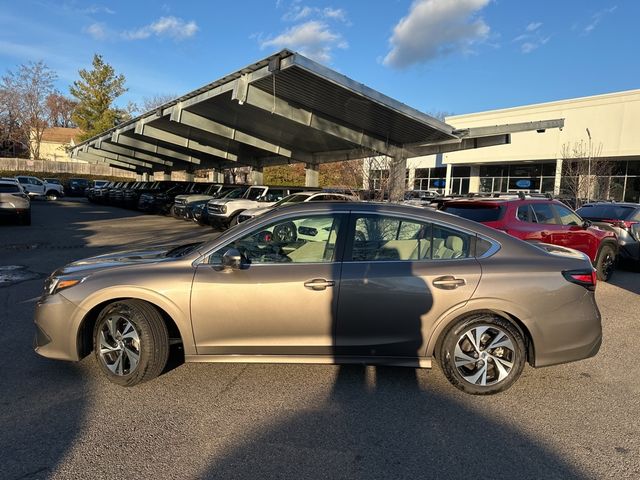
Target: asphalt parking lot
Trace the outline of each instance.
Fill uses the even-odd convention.
[[[536,370],[527,366],[520,380],[508,392],[490,397],[469,397],[450,386],[439,370],[289,365],[184,364],[153,381],[130,389],[116,387],[101,376],[92,356],[75,365],[37,357],[31,346],[33,309],[45,276],[68,261],[131,245],[183,242],[215,235],[212,230],[186,222],[76,201],[34,202],[32,227],[0,225],[0,267],[15,266],[33,278],[0,288],[0,473],[2,479],[63,478],[321,478],[325,479],[466,478],[640,478],[640,367],[637,344],[640,317],[640,273],[619,270],[610,284],[599,283],[596,296],[603,315],[604,343],[598,356],[578,363]]]

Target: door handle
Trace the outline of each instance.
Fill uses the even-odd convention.
[[[460,278],[456,278],[452,276],[442,276],[444,277],[439,277],[433,280],[432,283],[434,287],[442,289],[449,290],[455,289],[466,284],[465,280]]]
[[[332,287],[336,284],[334,281],[323,279],[314,279],[306,282],[304,284],[305,287],[312,290],[317,291],[325,290],[328,287]]]

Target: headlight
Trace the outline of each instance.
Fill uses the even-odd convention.
[[[75,278],[71,278],[49,277],[45,282],[44,291],[45,289],[45,294],[52,295],[56,294],[62,290],[72,287],[84,281],[86,277]]]
[[[227,206],[225,205],[221,205],[220,208],[221,213],[226,213],[227,211]]]

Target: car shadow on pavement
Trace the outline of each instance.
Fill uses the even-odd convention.
[[[482,398],[472,408],[462,403],[450,392],[442,393],[419,387],[414,368],[376,368],[375,378],[366,378],[364,366],[341,367],[332,392],[322,407],[286,416],[253,436],[250,440],[231,448],[202,474],[203,478],[375,479],[448,479],[471,478],[514,479],[582,479],[587,477],[574,469],[551,451],[508,424],[507,419],[493,418],[482,412]]]

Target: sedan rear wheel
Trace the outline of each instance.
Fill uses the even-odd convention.
[[[168,333],[162,317],[156,308],[146,302],[138,300],[125,300],[112,303],[103,309],[99,316],[94,329],[94,351],[101,369],[110,381],[123,386],[132,386],[157,377],[163,370],[167,362],[169,347]]]
[[[526,350],[523,338],[518,329],[505,319],[484,314],[479,316],[463,319],[448,330],[442,342],[439,354],[440,365],[445,375],[452,385],[467,393],[479,395],[493,394],[506,390],[518,379],[524,367]]]

